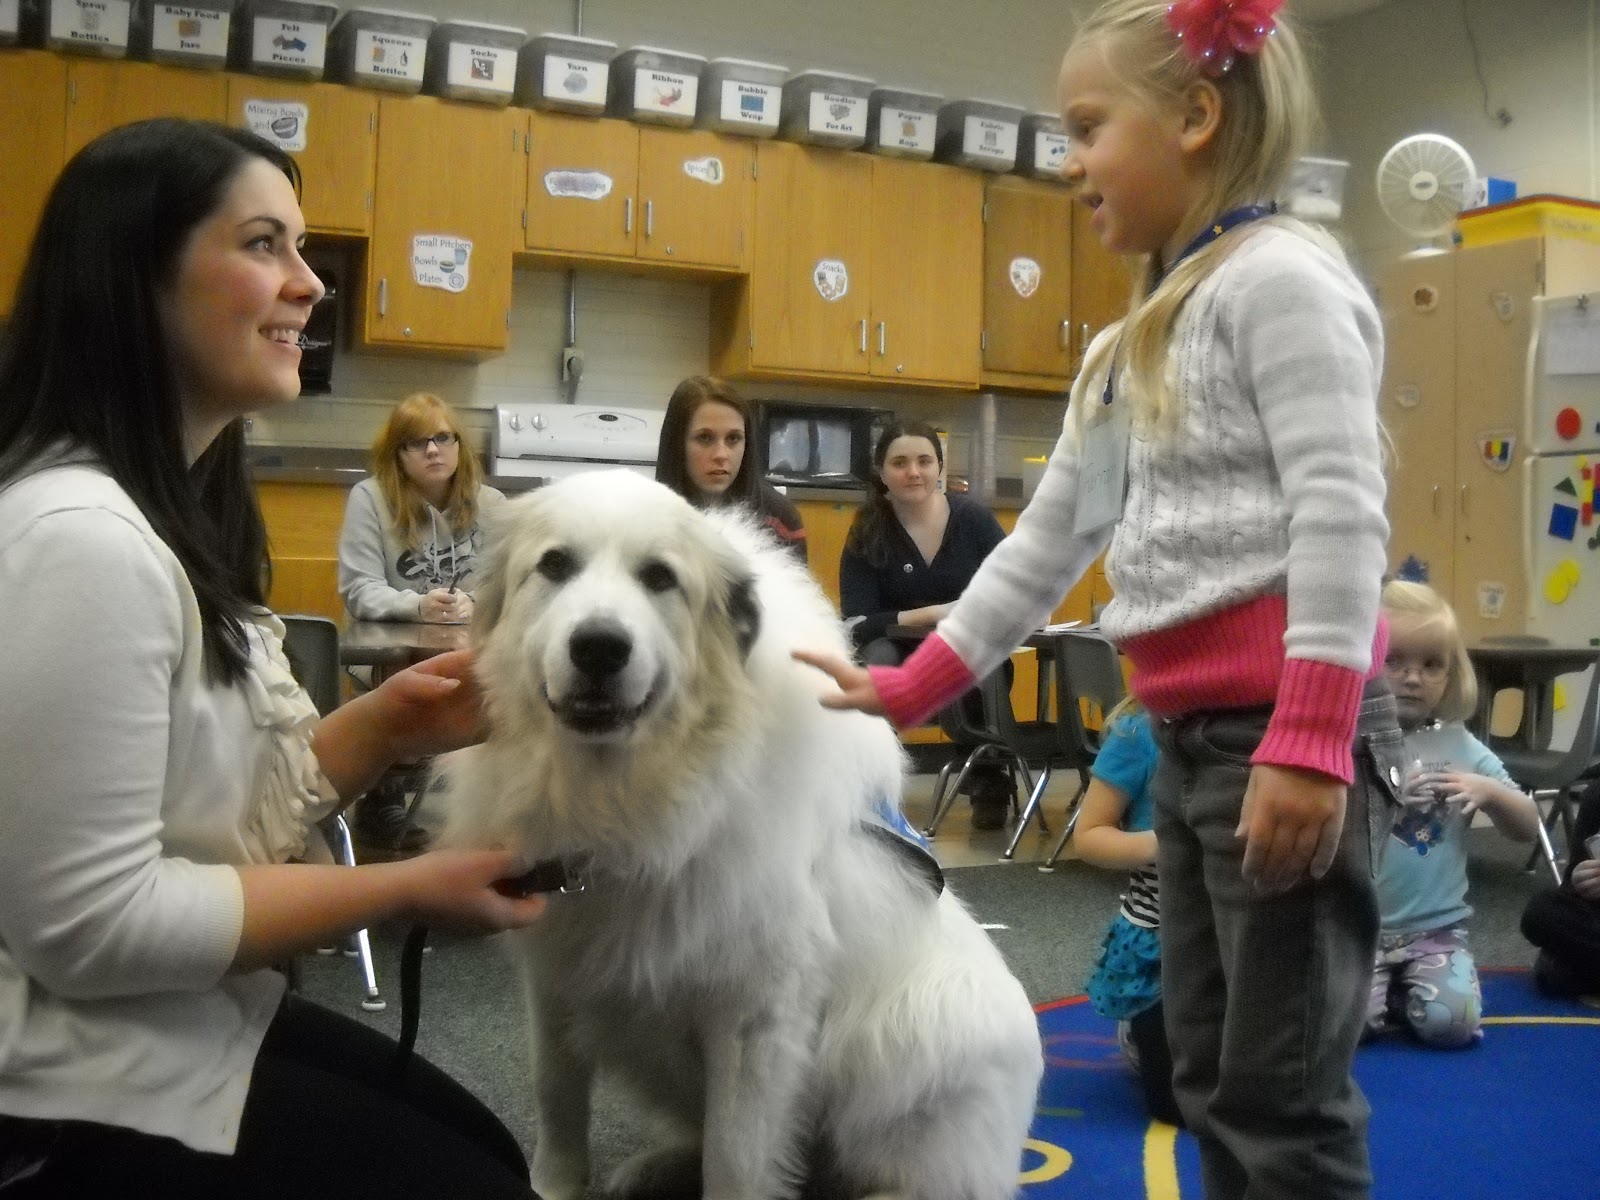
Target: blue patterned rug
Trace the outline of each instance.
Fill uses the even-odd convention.
[[[1600,1011],[1547,1000],[1536,993],[1525,971],[1484,971],[1485,1038],[1474,1048],[1458,1052],[1433,1051],[1392,1035],[1359,1050],[1355,1073],[1373,1108],[1370,1141],[1377,1200],[1595,1200],[1600,1197]],[[1192,1137],[1144,1117],[1137,1082],[1117,1048],[1113,1023],[1098,1017],[1080,995],[1038,1007],[1048,1062],[1033,1133],[1023,1165],[1023,1200],[1201,1200],[1198,1156]]]

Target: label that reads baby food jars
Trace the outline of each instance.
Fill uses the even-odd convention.
[[[545,57],[542,92],[545,98],[556,101],[601,107],[605,105],[609,74],[609,63],[588,61],[558,54],[550,54]]]
[[[814,133],[825,133],[865,138],[868,106],[866,98],[818,91],[810,95],[808,129]]]
[[[936,117],[934,113],[885,106],[880,110],[878,141],[879,145],[930,156],[934,152],[936,136]]]
[[[1015,161],[1018,135],[1018,126],[1014,123],[996,120],[976,115],[968,115],[963,122],[963,151],[969,155],[1010,163]]]
[[[246,99],[244,106],[244,115],[247,127],[253,132],[277,145],[287,152],[303,152],[307,147],[308,107],[302,103],[276,100]]]
[[[230,18],[228,11],[212,11],[176,5],[156,4],[152,9],[151,43],[153,51],[175,53],[220,59],[226,56]]]
[[[447,84],[453,88],[463,87],[508,94],[514,89],[518,51],[513,48],[483,46],[465,42],[450,42],[446,70]]]
[[[328,26],[320,22],[290,21],[275,17],[255,17],[252,31],[252,60],[259,64],[321,71],[325,63]]]
[[[464,292],[468,286],[470,256],[473,245],[472,240],[450,235],[415,235],[413,239],[412,261],[413,277],[418,286],[436,288],[454,293]]]
[[[1070,147],[1070,139],[1064,134],[1047,131],[1036,131],[1033,162],[1036,170],[1059,175]]]
[[[699,80],[698,76],[652,68],[641,67],[635,69],[634,112],[671,114],[692,118],[696,110]]]
[[[778,125],[782,86],[729,80],[722,82],[720,102],[720,117],[723,122],[774,128]]]
[[[127,48],[130,19],[130,0],[56,0],[50,7],[50,22],[49,39],[52,43]]]
[[[358,75],[418,82],[422,80],[426,46],[426,39],[367,30],[357,31],[353,69]]]

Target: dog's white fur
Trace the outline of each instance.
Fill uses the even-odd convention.
[[[586,1188],[589,1091],[596,1070],[612,1073],[659,1118],[664,1141],[625,1163],[608,1185],[617,1192],[700,1173],[704,1196],[740,1200],[793,1195],[808,1164],[824,1161],[843,1194],[890,1193],[922,1200],[996,1200],[1013,1195],[1043,1063],[1036,1023],[1024,992],[986,936],[948,890],[942,896],[860,822],[878,795],[899,801],[904,756],[886,722],[818,704],[832,682],[789,657],[794,647],[847,652],[841,625],[811,577],[750,522],[696,511],[667,489],[625,471],[575,476],[502,507],[473,630],[492,732],[452,766],[449,843],[512,845],[527,857],[588,856],[588,890],[555,897],[541,921],[508,940],[524,968],[531,1015],[536,1115],[533,1185],[546,1200],[578,1200]]]

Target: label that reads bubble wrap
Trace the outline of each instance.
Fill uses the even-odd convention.
[[[720,118],[724,123],[749,125],[772,128],[778,126],[782,86],[729,80],[722,82],[720,102]]]

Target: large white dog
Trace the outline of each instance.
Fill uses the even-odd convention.
[[[817,703],[832,681],[790,659],[793,647],[846,651],[842,628],[814,581],[760,530],[736,517],[700,514],[666,488],[623,470],[575,476],[502,508],[473,627],[492,732],[453,767],[449,842],[516,846],[531,860],[564,859],[587,876],[583,892],[557,895],[539,923],[508,939],[524,968],[531,1015],[536,1121],[532,1183],[545,1200],[578,1200],[587,1188],[589,1092],[597,1071],[611,1073],[658,1118],[662,1141],[626,1162],[607,1184],[616,1193],[681,1187],[723,1200],[784,1197],[889,1194],[920,1200],[996,1200],[1013,1195],[1043,1063],[1035,1019],[1022,989],[978,925],[907,847],[869,827],[875,801],[898,803],[904,758],[887,723]]]

